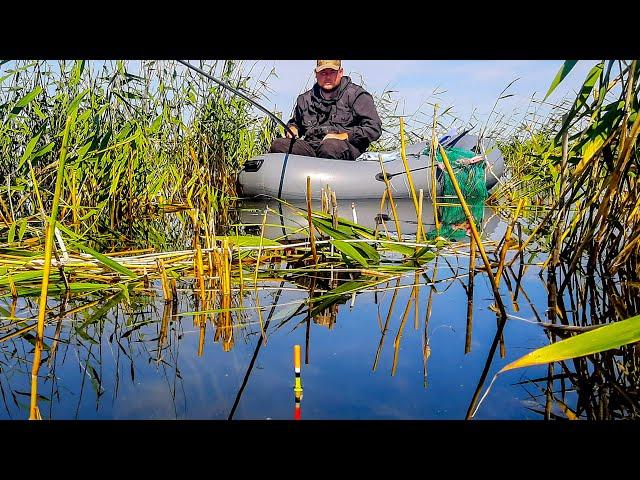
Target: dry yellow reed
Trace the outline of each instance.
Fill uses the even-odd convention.
[[[418,201],[411,172],[406,157],[405,149],[404,128],[404,124],[403,119],[404,118],[400,117],[400,126],[401,148],[401,156],[407,177],[407,180],[409,184],[411,195],[413,200],[414,206],[416,213],[418,210]]]
[[[491,265],[481,240],[472,215],[462,193],[443,146],[439,145],[441,155],[446,169],[449,175],[459,200],[470,226],[472,234],[482,257],[493,291],[502,319],[506,321],[506,313],[491,266]]]
[[[384,182],[386,186],[386,191],[389,198],[389,202],[391,206],[393,216],[396,227],[398,241],[402,241],[402,233],[400,227],[399,219],[397,213],[391,190],[390,184],[386,174],[382,160],[382,155],[379,155],[379,162],[381,167],[382,175]]]
[[[438,205],[437,200],[436,165],[436,148],[437,144],[436,141],[437,111],[440,105],[436,104],[434,106],[434,111],[432,127],[432,135],[430,152],[431,168],[431,183],[432,201],[434,217],[434,220],[436,232],[439,232],[440,226],[438,213],[437,209]]]
[[[509,248],[512,232],[515,225],[519,219],[519,215],[522,208],[524,204],[525,200],[521,199],[518,204],[512,220],[509,224],[506,230],[503,240],[503,247],[500,254],[499,264],[497,269],[496,278],[496,283],[499,287],[507,252]]]
[[[206,302],[204,278],[204,268],[202,256],[202,250],[198,242],[196,240],[195,272],[196,278],[198,283],[200,294],[201,301],[204,309],[205,302]],[[213,271],[208,274],[212,275]]]
[[[263,245],[264,233],[266,222],[267,214],[269,209],[268,206],[265,210],[262,221],[261,230],[260,240],[254,275],[254,288],[256,301],[256,305],[260,327],[263,344],[267,345],[266,344],[266,333],[265,333],[261,309],[259,298],[258,287],[257,289],[258,281],[258,271],[261,252]]]
[[[422,222],[423,200],[423,189],[419,189],[419,195],[417,215],[417,227],[416,242],[418,243],[425,238],[424,227]]]
[[[169,302],[173,299],[171,289],[166,273],[163,262],[160,258],[156,260],[158,268],[158,271],[160,275],[162,287],[164,301]]]
[[[469,273],[469,278],[467,290],[468,299],[467,306],[465,348],[464,353],[466,354],[471,351],[473,313],[473,302],[474,280],[475,273],[476,253],[475,240],[473,236],[470,239]]]
[[[43,277],[41,287],[41,293],[39,305],[36,342],[31,374],[30,419],[41,419],[39,410],[37,406],[37,384],[42,350],[44,346],[44,326],[47,307],[48,287],[54,239],[54,234],[57,218],[58,208],[62,191],[63,175],[69,137],[70,128],[75,118],[75,113],[67,116],[64,130],[59,159],[51,213],[46,224],[45,231],[45,251],[43,271]]]
[[[310,241],[311,247],[311,251],[314,265],[317,265],[317,256],[315,242],[315,236],[313,224],[312,219],[311,191],[311,179],[308,175],[306,179],[307,215]]]

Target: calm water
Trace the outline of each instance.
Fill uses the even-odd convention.
[[[269,325],[267,345],[261,347],[233,417],[237,419],[292,419],[294,412],[292,346],[302,345],[303,419],[463,419],[481,373],[496,328],[495,314],[487,308],[491,303],[490,287],[483,279],[476,283],[472,351],[464,355],[467,295],[458,281],[437,284],[439,292],[433,294],[432,313],[426,330],[430,352],[426,365],[426,384],[423,352],[424,324],[429,287],[421,287],[417,330],[413,306],[402,329],[396,369],[393,376],[394,344],[411,288],[399,289],[375,372],[373,367],[393,292],[378,293],[377,304],[374,293],[357,294],[353,308],[350,300],[340,306],[332,328],[310,322],[308,364],[304,364],[306,349],[306,315],[299,315],[280,325],[307,294],[275,289],[261,292],[261,306],[279,298]],[[40,374],[52,374],[46,380],[40,379],[39,392],[48,399],[39,402],[43,417],[59,419],[228,419],[260,337],[255,315],[245,315],[245,325],[234,327],[234,346],[226,353],[221,342],[214,342],[215,327],[207,325],[202,356],[198,356],[200,330],[189,315],[169,323],[165,346],[158,350],[164,303],[156,301],[127,313],[117,305],[91,319],[98,307],[63,322],[53,368],[44,363]],[[31,344],[22,338],[2,343],[2,379],[3,399],[2,418],[24,418],[28,416]],[[540,418],[526,408],[532,401],[525,387],[513,383],[545,374],[545,368],[532,368],[500,375],[475,418],[509,419]],[[496,358],[491,372],[547,341],[539,326],[511,319],[505,329],[507,358]],[[188,294],[181,296],[177,311],[194,310]],[[17,311],[19,316],[36,313],[36,306]],[[49,346],[55,334],[55,325],[46,329]],[[531,317],[529,310],[522,304],[517,316]],[[531,292],[539,277],[530,279]],[[438,265],[443,277],[448,270]],[[270,308],[264,311],[266,321]]]
[[[418,316],[412,303],[402,323],[415,275],[409,272],[401,282],[393,310],[389,313],[396,282],[380,285],[377,292],[362,292],[333,308],[335,315],[309,321],[304,313],[291,316],[309,293],[296,284],[284,282],[265,283],[258,293],[264,322],[268,322],[267,343],[258,349],[260,331],[253,292],[234,293],[233,305],[251,308],[233,314],[233,339],[230,347],[224,327],[215,327],[219,314],[211,314],[204,333],[191,316],[179,314],[196,310],[190,284],[183,284],[177,304],[164,306],[160,286],[155,284],[157,295],[132,297],[129,304],[116,297],[50,322],[44,334],[50,351],[44,352],[39,385],[39,407],[44,419],[228,419],[294,419],[294,386],[293,347],[297,344],[303,348],[301,419],[463,419],[478,383],[496,328],[496,315],[488,308],[493,302],[490,284],[484,275],[476,275],[471,351],[465,355],[467,296],[464,287],[468,276],[452,279],[457,271],[466,272],[468,259],[449,256],[430,263],[426,273],[431,278],[437,263],[437,282],[431,286],[420,277]],[[544,410],[544,396],[536,385],[518,383],[546,375],[547,366],[517,370],[499,376],[475,417],[479,419],[538,419],[543,417],[529,409]],[[0,343],[1,418],[28,419],[31,363],[35,330]],[[518,312],[503,281],[502,289],[508,312],[526,320],[510,319],[505,329],[506,358],[495,355],[483,392],[496,372],[507,363],[548,342],[527,301],[520,295]],[[533,266],[523,278],[522,286],[543,316],[546,304],[546,289]],[[16,317],[36,318],[37,299],[20,299],[14,307]],[[485,233],[500,238],[505,226],[487,210]],[[85,296],[66,303],[65,311],[88,304],[100,297]],[[12,306],[9,299],[0,302],[2,316],[9,317]],[[50,299],[53,314],[59,314],[59,300]],[[426,325],[427,304],[431,295],[431,314]],[[361,224],[365,219],[366,209],[359,210]],[[52,362],[53,339],[58,339]],[[425,363],[425,344],[429,353]]]

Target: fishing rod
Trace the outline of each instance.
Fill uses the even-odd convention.
[[[199,68],[183,60],[177,60],[178,62],[203,75],[207,78],[238,95],[251,103],[257,107],[271,118],[284,127],[285,131],[291,135],[291,140],[288,151],[285,156],[281,172],[278,194],[277,198],[281,198],[281,194],[288,160],[289,156],[292,152],[293,146],[297,135],[283,121],[268,110],[246,95],[222,81],[216,78]]]
[[[466,130],[456,137],[448,141],[444,144],[442,144],[443,148],[448,148],[456,144],[459,140],[470,132],[476,126],[474,126]],[[386,178],[390,179],[398,175],[406,174],[408,171],[404,171],[396,173],[390,174],[386,174]],[[421,167],[409,170],[409,172],[413,172],[431,168],[431,164],[427,166]],[[379,181],[384,181],[384,177],[383,172],[379,172],[374,178]],[[444,136],[439,142],[440,143],[448,137]]]
[[[294,137],[294,132],[278,117],[255,101],[248,96],[244,94],[239,90],[216,78],[199,68],[183,60],[177,60],[178,62],[199,73],[243,98],[257,107],[271,118],[284,127],[285,131],[289,132]]]

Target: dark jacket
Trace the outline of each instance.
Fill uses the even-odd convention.
[[[370,144],[381,136],[382,130],[381,121],[376,110],[372,96],[360,86],[353,83],[348,76],[343,76],[335,96],[330,100],[324,99],[320,93],[320,88],[317,83],[308,91],[298,96],[294,114],[288,123],[296,126],[300,137],[304,136],[306,141],[316,148],[327,133],[348,133],[348,141],[362,153],[367,149]]]

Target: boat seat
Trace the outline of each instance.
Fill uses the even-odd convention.
[[[399,150],[395,151],[379,152],[363,152],[355,161],[379,161],[379,157],[381,154],[383,163],[401,160],[401,154]],[[429,148],[430,142],[425,141],[422,142],[406,146],[405,151],[405,155],[408,157],[418,157],[423,154]],[[440,139],[440,142],[444,142],[451,135],[448,135]]]
[[[359,161],[373,161],[378,162],[381,155],[383,163],[392,162],[397,160],[401,160],[401,155],[400,151],[392,151],[390,152],[366,152],[362,153],[359,157],[354,160]],[[412,153],[406,152],[406,156],[420,156],[420,152]]]

